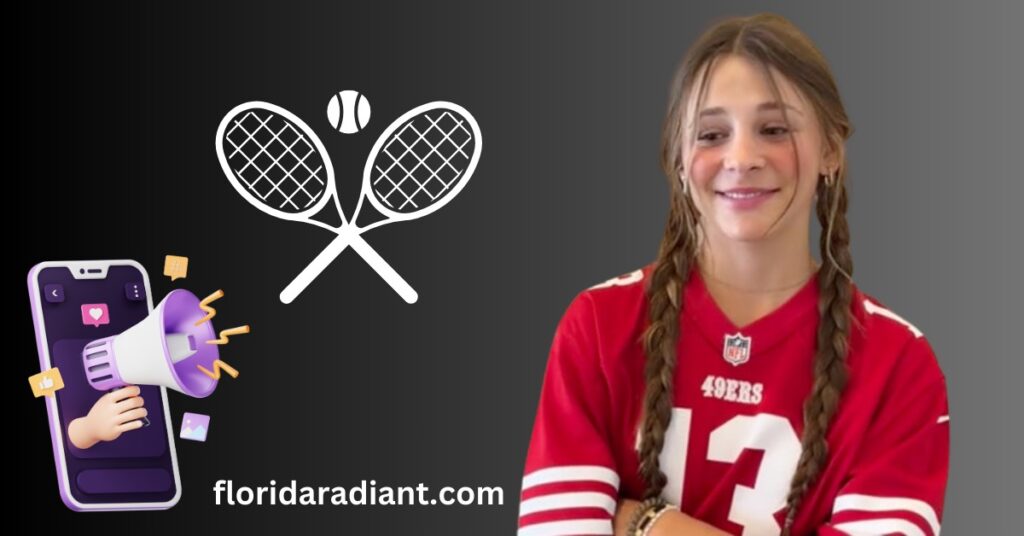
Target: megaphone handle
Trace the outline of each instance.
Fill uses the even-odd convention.
[[[149,427],[151,423],[148,418],[144,416],[140,419],[135,420],[139,420],[143,423],[143,427]],[[121,388],[113,388],[106,391],[109,393],[117,390]]]

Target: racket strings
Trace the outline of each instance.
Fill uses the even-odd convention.
[[[379,200],[393,210],[401,212],[412,212],[432,204],[452,190],[452,186],[462,177],[467,163],[471,160],[473,135],[465,126],[465,119],[446,110],[431,117],[432,111],[413,118],[389,139],[380,152],[373,166],[378,176],[371,181],[373,191]]]
[[[326,191],[325,167],[321,156],[305,134],[286,119],[269,111],[260,110],[267,115],[262,118],[253,110],[247,110],[244,115],[233,120],[231,128],[224,137],[228,154],[227,158],[237,179],[264,204],[286,212],[301,212],[317,202]]]

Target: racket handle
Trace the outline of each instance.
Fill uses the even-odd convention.
[[[409,304],[415,303],[418,299],[418,293],[359,235],[353,233],[350,239],[352,248],[362,256],[365,261]]]
[[[305,290],[310,283],[323,272],[326,267],[347,247],[352,236],[348,233],[341,233],[284,289],[279,296],[282,303],[289,304],[301,293]]]

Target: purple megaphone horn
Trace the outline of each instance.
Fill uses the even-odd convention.
[[[169,293],[145,319],[118,335],[95,340],[85,345],[82,356],[88,382],[97,390],[106,391],[130,384],[165,386],[195,398],[204,398],[214,391],[218,382],[197,367],[202,366],[208,370],[214,370],[214,363],[219,357],[218,345],[206,343],[217,338],[211,320],[195,325],[207,315],[199,306],[200,300],[192,293],[183,289],[176,289]]]

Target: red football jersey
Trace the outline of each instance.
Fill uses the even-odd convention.
[[[769,314],[740,329],[732,324],[709,295],[698,269],[693,271],[684,289],[672,416],[659,462],[669,481],[662,496],[688,514],[734,535],[779,535],[785,514],[785,499],[801,452],[802,406],[812,386],[818,317],[818,280],[812,277],[796,294]],[[805,498],[794,521],[794,535],[939,535],[948,469],[949,421],[945,379],[929,344],[918,329],[855,287],[848,358],[849,380],[827,435],[830,459]],[[618,497],[641,498],[645,488],[638,470],[638,430],[642,410],[644,353],[640,337],[649,321],[644,285],[653,264],[578,293],[561,319],[553,341],[525,467],[519,510],[519,536],[610,534]]]

